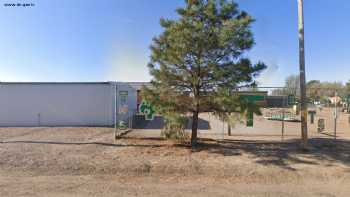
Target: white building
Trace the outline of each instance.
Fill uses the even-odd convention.
[[[65,82],[61,83],[57,82],[0,82],[0,126],[93,126],[112,126],[122,120],[126,121],[136,113],[137,105],[137,90],[127,83],[111,82]]]

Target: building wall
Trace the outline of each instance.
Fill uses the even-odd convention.
[[[113,125],[115,121],[115,100],[116,88],[115,84],[109,83],[0,83],[0,126],[106,126]]]

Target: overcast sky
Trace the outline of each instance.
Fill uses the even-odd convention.
[[[106,81],[110,80],[125,81],[148,81],[150,77],[146,66],[150,55],[149,46],[153,37],[162,32],[159,23],[159,17],[176,18],[175,8],[184,5],[183,0],[52,0],[15,1],[11,0],[0,0],[0,81]],[[350,26],[348,22],[350,15],[350,0],[305,0],[306,69],[308,80],[315,79],[326,81],[346,81],[350,79],[350,67],[348,63],[350,59]],[[276,86],[283,85],[284,78],[289,75],[298,73],[297,4],[297,0],[237,0],[241,8],[253,16],[256,20],[253,26],[256,45],[248,54],[254,61],[263,60],[269,67],[259,79],[262,86]],[[5,7],[5,3],[19,3],[32,3],[36,6],[26,7]]]

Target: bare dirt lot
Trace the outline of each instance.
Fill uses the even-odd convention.
[[[220,136],[215,140],[206,138],[202,139],[198,147],[194,149],[176,142],[142,136],[147,131],[133,131],[123,138],[116,141],[113,140],[113,129],[109,128],[0,128],[0,196],[133,196],[350,196],[350,130],[343,129],[339,136],[338,141],[334,143],[331,133],[319,134],[311,131],[310,148],[309,152],[302,152],[299,148],[299,131],[288,130],[286,139],[281,143],[279,133],[270,132],[260,133],[250,132],[245,136],[238,132],[232,137],[226,136],[223,140]],[[350,128],[344,117],[343,128]],[[209,132],[201,132],[202,137],[210,136]],[[149,131],[152,135],[157,136],[157,131]]]

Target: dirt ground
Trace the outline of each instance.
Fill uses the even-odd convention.
[[[253,196],[350,196],[350,127],[344,114],[340,122],[338,138],[335,143],[330,129],[321,135],[310,128],[309,152],[302,152],[299,148],[299,123],[289,123],[285,138],[282,143],[279,129],[268,129],[274,125],[279,126],[281,122],[274,122],[262,120],[258,123],[259,127],[266,127],[264,131],[257,129],[240,130],[238,126],[233,132],[233,136],[229,137],[213,130],[200,132],[201,139],[198,147],[192,148],[174,141],[163,140],[159,138],[159,131],[146,131],[140,130],[132,131],[121,139],[114,141],[113,136],[113,129],[109,128],[0,128],[0,196],[41,196],[45,197],[70,196]]]

